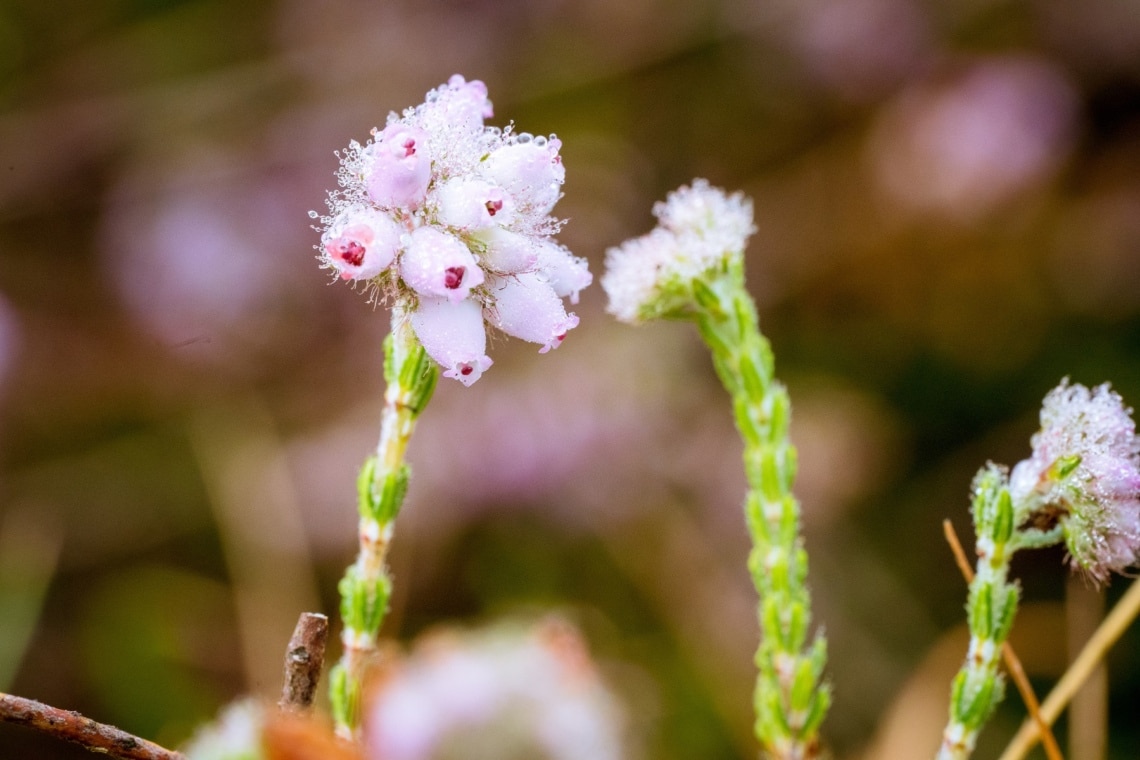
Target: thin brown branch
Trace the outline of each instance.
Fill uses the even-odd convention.
[[[59,739],[77,744],[92,752],[104,754],[117,760],[186,760],[185,756],[111,726],[98,723],[76,712],[55,708],[33,700],[0,693],[0,721],[27,726],[51,735]]]
[[[1049,725],[1042,716],[1039,703],[1022,666],[1011,645],[1007,642],[1003,642],[1002,655],[1010,676],[1022,697],[1032,721],[1036,726],[1044,748],[1049,760],[1063,760],[1063,756]],[[943,526],[945,538],[950,547],[960,571],[968,583],[972,582],[974,574],[964,550],[960,543],[950,520],[943,520]]]
[[[279,705],[282,710],[305,711],[311,707],[324,662],[328,630],[328,617],[317,613],[302,613],[287,648],[284,667],[284,684]]]

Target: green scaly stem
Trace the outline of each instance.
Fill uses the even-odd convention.
[[[790,404],[786,390],[774,377],[774,360],[771,348],[759,330],[755,306],[746,289],[742,262],[734,261],[710,276],[693,280],[694,309],[691,313],[711,351],[716,371],[733,400],[736,425],[744,442],[744,465],[749,488],[744,509],[753,544],[748,566],[760,598],[758,615],[762,634],[756,660],[759,671],[754,698],[756,715],[755,732],[767,756],[783,760],[808,760],[819,755],[818,730],[830,705],[831,691],[823,676],[826,660],[826,640],[820,633],[809,639],[811,619],[809,594],[806,584],[808,562],[800,532],[800,507],[792,492],[797,464],[796,453],[788,438]]]
[[[993,464],[980,471],[975,480],[972,510],[975,530],[977,559],[975,575],[970,584],[967,607],[970,642],[965,661],[952,682],[949,717],[936,760],[966,760],[973,752],[978,734],[1004,696],[1004,678],[999,670],[1003,646],[1008,638],[1015,617],[1020,594],[1019,586],[1008,578],[1010,562],[1016,550],[1053,545],[1063,539],[1060,525],[1046,531],[1017,526],[1025,521],[1025,506],[1019,507],[1012,502],[1005,472]]]
[[[407,448],[418,417],[430,399],[438,377],[438,367],[428,356],[416,337],[405,315],[398,309],[393,311],[393,327],[384,344],[386,389],[377,452],[365,462],[358,478],[359,552],[355,563],[349,567],[340,583],[343,652],[341,660],[330,673],[330,696],[338,735],[352,739],[359,725],[362,682],[370,659],[375,654],[377,637],[388,608],[392,582],[385,563],[395,521],[403,502],[411,470],[405,461]]]

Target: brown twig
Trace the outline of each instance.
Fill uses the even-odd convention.
[[[1003,643],[1002,654],[1006,667],[1026,706],[1031,719],[1036,727],[1049,760],[1063,760],[1063,756],[1049,725],[1041,715],[1039,703],[1022,666],[1009,641]],[[968,583],[972,582],[974,574],[967,557],[957,537],[950,520],[946,519],[943,524],[945,538],[950,547],[960,571]]]
[[[286,652],[284,670],[284,684],[279,706],[282,710],[305,711],[311,707],[318,682],[323,668],[328,630],[328,619],[325,615],[314,613],[302,613],[298,621]]]
[[[98,723],[76,712],[55,708],[33,700],[0,693],[0,721],[27,726],[49,734],[59,739],[77,744],[92,752],[104,754],[117,760],[186,760],[185,756],[111,726]]]

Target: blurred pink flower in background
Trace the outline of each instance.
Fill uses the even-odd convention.
[[[578,633],[563,620],[548,618],[531,627],[506,624],[474,632],[441,631],[422,637],[411,655],[389,663],[376,680],[365,711],[365,739],[369,760],[478,760],[509,757],[557,760],[616,760],[623,757],[623,710],[603,683]]]
[[[885,191],[899,206],[963,221],[973,221],[1041,181],[1062,163],[1072,144],[1077,105],[1075,90],[1062,70],[1041,59],[1009,57],[979,60],[946,77],[917,84],[904,90],[879,118],[871,136],[870,155],[877,178]]]

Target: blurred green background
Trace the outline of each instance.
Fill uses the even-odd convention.
[[[456,72],[487,82],[499,124],[561,137],[567,173],[561,238],[600,275],[606,248],[652,227],[651,203],[696,175],[754,198],[758,231],[748,252],[749,280],[792,399],[816,616],[830,637],[836,702],[824,732],[837,758],[928,758],[939,739],[950,676],[962,657],[965,588],[940,535],[948,516],[968,543],[969,480],[987,459],[1011,465],[1026,455],[1041,398],[1065,376],[1089,385],[1110,380],[1128,403],[1140,403],[1140,10],[1137,0],[632,0],[428,1],[4,0],[0,15],[0,689],[85,713],[172,746],[239,693],[277,694],[284,646],[301,610],[336,611],[335,583],[355,552],[354,476],[377,436],[385,314],[317,268],[310,217],[334,182],[336,151]],[[679,323],[630,328],[609,319],[597,284],[582,295],[581,325],[559,351],[539,358],[530,343],[496,341],[493,369],[471,389],[443,380],[411,446],[414,479],[390,559],[398,585],[386,633],[405,641],[432,627],[556,609],[576,622],[627,708],[635,758],[754,758],[750,698],[757,633],[741,508],[744,483],[728,405],[692,328]],[[1027,603],[1013,639],[1042,693],[1065,667],[1067,571],[1061,551],[1018,558]],[[1110,657],[1111,759],[1140,757],[1140,635],[1131,632]],[[88,755],[25,730],[0,725],[0,758],[76,758]],[[983,736],[979,757],[994,757],[1024,713],[1015,695]],[[1110,605],[1128,581],[1119,578],[1106,593]]]

